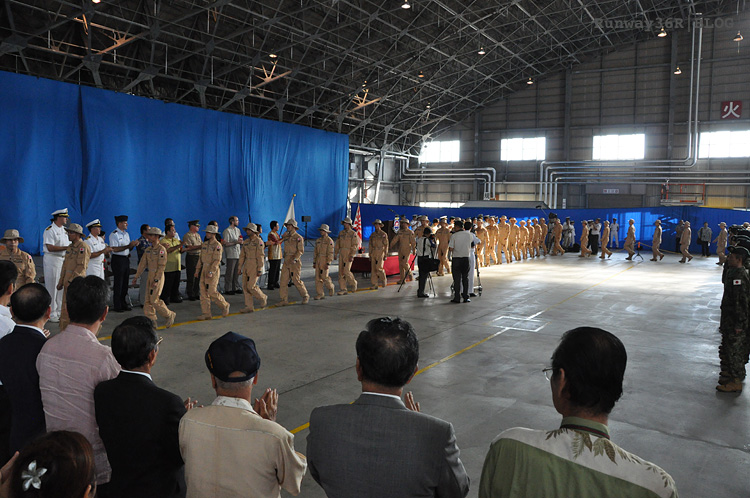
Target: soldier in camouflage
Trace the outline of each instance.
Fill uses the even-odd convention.
[[[722,367],[719,382],[716,389],[721,392],[741,392],[745,375],[745,366],[747,362],[748,344],[748,321],[750,317],[750,277],[744,265],[750,256],[750,250],[743,243],[730,248],[723,279],[724,291],[721,306],[720,330],[721,336],[720,359]]]

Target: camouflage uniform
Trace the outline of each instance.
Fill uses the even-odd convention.
[[[730,378],[744,380],[746,374],[745,367],[748,357],[748,322],[750,318],[750,276],[745,268],[727,267],[723,275],[724,291],[721,306],[720,330],[721,336],[720,358],[722,366],[722,370],[728,373]]]

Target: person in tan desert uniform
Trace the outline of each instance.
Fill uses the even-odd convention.
[[[502,264],[502,254],[505,254],[506,263],[512,262],[512,258],[511,251],[509,251],[509,239],[511,230],[511,226],[507,222],[507,217],[504,215],[500,217],[500,221],[498,227],[498,247],[497,251],[498,257],[498,264]]]
[[[519,231],[519,235],[517,243],[517,247],[520,254],[522,259],[527,259],[528,250],[529,246],[529,231],[526,225],[526,221],[522,219],[519,223],[520,227]]]
[[[725,222],[721,222],[719,225],[720,230],[716,238],[713,242],[717,244],[717,253],[719,260],[716,264],[719,265],[723,265],[726,258],[726,251],[728,235]]]
[[[259,231],[257,225],[253,223],[249,223],[245,227],[247,238],[242,244],[238,264],[242,280],[242,289],[244,294],[245,306],[240,312],[243,313],[249,313],[254,311],[254,298],[260,301],[260,308],[266,307],[267,301],[267,296],[263,293],[258,285],[258,280],[264,270],[265,259],[264,258],[264,242],[259,235]]]
[[[536,257],[540,257],[541,255],[539,248],[541,237],[541,226],[540,226],[537,218],[533,218],[531,221],[530,232],[534,232],[531,235],[531,242],[529,250],[530,256],[531,258]]]
[[[390,249],[392,250],[397,247],[399,259],[400,277],[399,284],[405,283],[407,277],[413,280],[413,277],[409,262],[410,255],[416,252],[416,239],[414,234],[408,226],[408,220],[402,216],[399,231],[390,243]]]
[[[368,249],[371,265],[371,280],[372,288],[377,289],[381,284],[384,288],[387,283],[387,278],[384,269],[384,262],[387,256],[389,246],[388,235],[382,230],[383,224],[381,220],[376,219],[373,224],[376,230],[371,234],[368,245]]]
[[[489,236],[489,245],[485,249],[485,254],[487,255],[487,259],[491,260],[492,264],[498,264],[498,256],[497,247],[498,241],[499,231],[498,227],[496,223],[496,217],[490,216],[488,219],[488,224],[487,229]]]
[[[589,228],[587,220],[582,220],[582,229],[580,241],[580,253],[579,257],[586,257],[591,255],[592,251],[587,248],[589,241],[588,234],[589,236]]]
[[[659,260],[663,259],[664,255],[660,250],[660,246],[662,239],[662,234],[661,221],[657,219],[655,222],[655,228],[652,240],[652,252],[653,256],[651,261],[657,261],[657,257]]]
[[[437,276],[444,276],[446,270],[450,274],[450,268],[447,256],[448,254],[448,247],[451,235],[451,230],[448,226],[447,221],[447,217],[444,216],[440,218],[439,223],[440,228],[437,230],[435,235],[438,242],[438,250],[437,252],[439,261],[439,265],[437,273]]]
[[[623,248],[627,251],[629,255],[625,260],[632,260],[632,258],[635,253],[634,247],[635,241],[635,234],[634,219],[630,219],[626,237],[624,243]]]
[[[419,226],[414,229],[414,233],[415,237],[422,237],[424,232],[424,229],[429,226],[429,219],[427,216],[423,215],[418,217]]]
[[[316,242],[314,249],[313,266],[315,270],[316,295],[313,299],[317,300],[324,299],[325,295],[324,290],[328,289],[329,295],[333,295],[335,289],[332,280],[329,275],[329,269],[334,257],[334,242],[329,236],[330,230],[328,224],[322,224],[319,228],[320,236]],[[372,245],[372,237],[370,241]]]
[[[518,226],[516,218],[512,217],[509,221],[510,221],[510,232],[508,240],[508,248],[512,256],[511,261],[514,259],[519,262],[520,258],[520,251],[518,246],[520,234],[520,227]]]
[[[170,310],[160,296],[164,286],[165,280],[164,274],[167,262],[167,248],[159,242],[164,235],[158,227],[150,227],[144,234],[145,238],[151,245],[144,252],[132,281],[134,286],[144,271],[148,272],[146,280],[147,286],[143,308],[144,315],[156,325],[157,321],[157,313],[167,319],[165,326],[169,329],[174,323],[176,313]]]
[[[681,263],[685,263],[687,257],[687,262],[691,261],[693,258],[688,251],[691,240],[692,234],[689,221],[685,221],[685,223],[682,234],[680,240],[680,251],[683,257],[679,262]]]
[[[545,218],[540,218],[539,223],[541,231],[540,235],[539,246],[542,255],[547,256],[547,237],[549,230],[549,228],[546,222]]]
[[[32,257],[27,253],[19,249],[18,245],[25,241],[20,235],[18,230],[10,229],[5,231],[4,237],[0,240],[0,244],[4,244],[5,247],[0,248],[0,260],[4,260],[12,262],[16,266],[18,273],[18,277],[16,281],[16,289],[24,285],[35,281],[36,273],[35,266]]]
[[[487,266],[489,265],[489,255],[485,250],[489,245],[489,234],[487,230],[484,226],[484,221],[482,218],[478,218],[476,223],[477,227],[475,231],[475,235],[479,238],[482,244],[478,250],[477,248],[477,260],[480,267]]]
[[[552,255],[564,255],[564,250],[561,245],[561,242],[563,234],[563,228],[559,218],[555,220],[553,228],[553,244]]]
[[[301,258],[304,253],[304,240],[302,236],[297,233],[298,226],[296,220],[290,220],[285,223],[287,231],[281,238],[283,245],[283,255],[284,263],[281,274],[281,282],[285,283],[291,280],[302,298],[302,304],[308,303],[309,299],[309,294],[304,284],[301,279]],[[288,285],[282,285],[279,290],[281,300],[280,305],[288,305]]]
[[[357,233],[352,228],[352,221],[348,216],[340,223],[345,227],[339,233],[334,249],[334,259],[338,259],[339,263],[339,285],[340,289],[337,295],[345,295],[349,292],[356,292],[357,288],[357,282],[351,270],[351,266],[355,255],[359,247],[360,242]]]
[[[205,230],[206,234],[206,241],[201,244],[200,255],[194,274],[195,278],[199,278],[200,300],[202,314],[198,318],[198,320],[208,320],[212,318],[211,311],[211,300],[221,308],[222,317],[226,317],[229,313],[229,305],[224,298],[217,290],[220,274],[220,267],[222,258],[223,248],[221,244],[216,238],[219,229],[214,225],[207,225]]]
[[[91,253],[89,246],[83,240],[83,228],[78,224],[74,223],[65,228],[71,244],[66,251],[60,276],[57,286],[57,290],[63,290],[63,295],[59,327],[61,331],[65,329],[70,322],[66,302],[68,285],[77,277],[85,277]]]
[[[601,236],[601,240],[600,245],[601,252],[600,259],[605,259],[605,257],[611,257],[612,253],[608,248],[608,244],[610,236],[610,224],[608,220],[604,220]]]

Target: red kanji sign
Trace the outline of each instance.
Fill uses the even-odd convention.
[[[721,119],[740,119],[742,111],[742,101],[725,101],[721,103]]]

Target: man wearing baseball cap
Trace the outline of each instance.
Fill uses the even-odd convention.
[[[88,245],[83,242],[83,229],[79,224],[73,223],[65,228],[72,243],[67,249],[63,265],[57,287],[57,291],[63,291],[61,314],[59,321],[60,330],[64,330],[70,322],[66,303],[68,286],[77,277],[85,277],[90,257],[91,251]]]
[[[57,291],[57,283],[59,279],[66,251],[70,243],[64,226],[68,223],[69,216],[67,208],[57,210],[52,213],[52,224],[46,228],[43,234],[43,255],[44,283],[52,299],[50,322],[58,322],[61,313],[62,299],[62,292]]]
[[[294,450],[294,436],[275,421],[278,407],[278,395],[275,389],[266,389],[261,398],[253,400],[252,391],[258,380],[260,358],[253,340],[233,332],[228,332],[211,343],[205,355],[205,360],[217,397],[210,406],[191,409],[181,420],[179,430],[180,451],[184,461],[188,496],[194,498],[277,497],[282,487],[293,495],[297,495],[307,466],[305,457]]]

